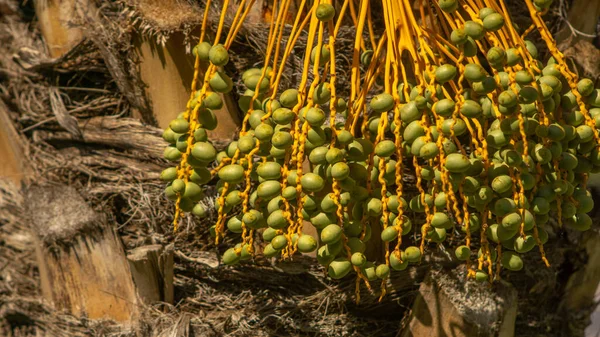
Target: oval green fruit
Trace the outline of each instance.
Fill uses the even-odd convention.
[[[261,103],[259,99],[255,99],[254,100],[252,96],[242,95],[238,100],[238,106],[242,111],[243,112],[247,112],[251,109],[250,104],[252,101],[252,110],[258,110],[262,108]]]
[[[470,37],[475,40],[477,40],[481,39],[485,36],[485,32],[484,27],[480,24],[474,21],[465,21],[464,27],[465,33]]]
[[[171,167],[162,171],[160,175],[160,179],[163,181],[168,182],[175,180],[177,177],[177,168],[175,167]]]
[[[403,135],[403,139],[409,144],[411,144],[418,138],[425,135],[425,130],[422,125],[420,121],[414,121],[410,123],[409,123],[404,130]]]
[[[519,253],[526,253],[533,249],[536,245],[536,241],[534,237],[531,235],[526,235],[525,239],[524,237],[519,236],[515,239],[513,247],[516,252]]]
[[[521,258],[514,252],[508,251],[506,251],[502,253],[501,258],[501,262],[503,267],[509,270],[514,271],[518,271],[522,269],[523,267],[523,262]]]
[[[579,213],[588,213],[592,211],[594,206],[594,201],[592,197],[587,193],[577,193],[573,195],[573,196],[577,204]]]
[[[310,151],[309,157],[309,161],[313,164],[317,165],[326,163],[326,156],[328,149],[327,147],[323,146],[322,147],[318,147]]]
[[[494,191],[499,194],[502,194],[510,190],[513,186],[513,182],[511,177],[507,175],[500,175],[493,179],[491,186]]]
[[[185,212],[191,212],[193,209],[195,205],[195,202],[187,198],[182,198],[179,205],[180,209]]]
[[[435,158],[439,153],[439,149],[436,143],[432,142],[427,142],[420,148],[419,153],[419,157],[424,159],[427,160]]]
[[[334,179],[339,180],[343,180],[347,178],[350,174],[350,170],[349,165],[343,162],[339,162],[335,164],[334,164],[331,169],[331,174]]]
[[[351,253],[359,252],[363,254],[366,249],[366,244],[360,239],[356,237],[351,237],[349,238],[348,239],[347,244],[350,249]]]
[[[382,93],[373,97],[370,102],[370,106],[373,111],[377,113],[380,113],[392,110],[395,104],[393,96],[388,93]]]
[[[207,108],[211,109],[215,109],[217,110],[222,108],[223,106],[223,102],[220,95],[219,94],[214,92],[211,92],[207,94],[207,96],[202,100],[202,104]]]
[[[188,121],[182,118],[179,118],[172,120],[169,125],[169,128],[173,130],[175,133],[179,133],[182,134],[187,133],[189,128],[189,124]]]
[[[279,163],[275,162],[264,162],[259,165],[258,166],[256,171],[259,176],[260,177],[266,180],[276,180],[280,178],[281,176],[281,166]]]
[[[197,56],[203,61],[209,61],[209,52],[212,47],[212,45],[205,41],[201,43],[194,47],[193,52],[196,56]]]
[[[409,207],[412,211],[417,212],[425,212],[426,206],[427,205],[428,207],[432,207],[434,200],[429,194],[425,194],[424,196],[420,195],[417,195],[412,198],[409,203]],[[424,200],[424,202],[423,203],[422,196]]]
[[[559,162],[559,168],[569,171],[573,170],[578,166],[579,162],[578,158],[574,155],[570,153],[564,151],[561,155]]]
[[[320,206],[321,210],[326,213],[332,213],[336,211],[337,210],[337,206],[335,201],[335,197],[336,198],[334,193],[328,193],[321,201]]]
[[[203,204],[197,203],[192,210],[192,214],[200,218],[205,218],[208,214],[207,210],[206,209]]]
[[[378,216],[382,214],[383,209],[383,205],[380,199],[376,198],[371,198],[369,199],[368,199],[365,206],[366,206],[366,210],[368,215],[371,216]]]
[[[272,239],[270,243],[273,248],[274,249],[279,251],[280,250],[287,246],[288,242],[288,241],[285,235],[277,235]]]
[[[330,86],[328,82],[323,82],[325,83],[321,83],[316,86],[313,92],[313,101],[317,104],[321,105],[325,104],[329,101],[331,97],[331,93]]]
[[[238,214],[238,216],[231,217],[227,222],[226,227],[227,225],[228,230],[232,232],[232,233],[236,233],[238,234],[243,232],[242,218]]]
[[[316,18],[320,20],[320,21],[327,22],[333,19],[335,15],[335,9],[332,4],[326,3],[322,3],[317,6],[317,7],[315,11]]]
[[[512,66],[514,66],[518,64],[522,61],[522,57],[518,50],[515,48],[510,48],[506,50],[507,65]]]
[[[577,90],[582,96],[586,97],[592,94],[595,88],[594,83],[593,81],[587,78],[582,78],[577,84]]]
[[[306,113],[305,118],[306,120],[311,126],[316,127],[322,126],[326,119],[326,116],[323,110],[322,110],[318,108],[314,107],[307,110]]]
[[[217,118],[213,111],[207,108],[200,108],[198,111],[198,121],[201,125],[204,128],[208,130],[213,130],[217,127],[218,123],[218,122]]]
[[[257,193],[260,198],[265,200],[269,200],[275,197],[281,193],[281,185],[278,181],[270,180],[269,181],[265,181],[260,184],[257,188]]]
[[[445,167],[449,172],[454,173],[460,173],[464,172],[469,169],[470,165],[470,161],[468,157],[462,154],[458,153],[450,153],[446,158]]]
[[[455,256],[456,256],[458,260],[465,261],[469,259],[471,255],[471,251],[470,248],[464,245],[460,246],[455,249]]]
[[[468,36],[465,33],[463,28],[457,28],[452,31],[450,36],[450,40],[454,45],[459,46],[465,44],[467,41]]]
[[[359,252],[355,252],[357,253],[353,253],[351,257],[351,262],[354,266],[361,267],[365,265],[367,261],[365,255]]]
[[[294,200],[297,198],[297,191],[295,187],[293,186],[286,186],[284,190],[283,188],[282,195],[282,197],[289,201]]]
[[[183,197],[191,200],[195,202],[198,202],[203,197],[203,193],[201,188],[196,183],[189,181],[188,181],[185,187],[185,190],[183,194]]]
[[[488,280],[488,275],[485,271],[479,270],[477,270],[475,274],[475,280],[478,282],[484,282]]]
[[[332,148],[329,148],[325,155],[326,161],[328,164],[332,165],[342,161],[343,160],[345,155],[345,151],[334,147],[330,147]]]
[[[491,14],[495,13],[497,12],[493,9],[488,7],[484,7],[479,10],[479,17],[482,21],[483,20],[488,16]]]
[[[531,204],[532,208],[531,208],[536,215],[538,214],[542,215],[547,214],[550,210],[550,204],[545,198],[541,197],[537,197],[535,198],[534,198]]]
[[[396,253],[392,252],[390,256],[390,265],[394,270],[398,271],[405,270],[408,266],[408,262],[407,260],[403,260],[401,261],[396,255]]]
[[[375,147],[375,154],[380,157],[386,158],[391,156],[391,155],[395,153],[396,147],[394,142],[390,140],[381,140]]]
[[[443,84],[450,81],[455,77],[457,73],[457,69],[455,66],[448,64],[443,64],[436,69],[435,74],[435,78],[438,83]]]
[[[455,107],[455,103],[453,100],[449,99],[443,99],[437,102],[436,102],[434,106],[434,110],[436,114],[442,117],[449,117],[453,114]]]
[[[456,136],[460,136],[466,133],[468,130],[467,126],[465,122],[462,118],[456,118],[454,119],[450,118],[446,119],[442,122],[442,132],[446,137],[450,137],[453,133],[455,137]]]
[[[381,264],[377,266],[376,270],[376,274],[379,279],[384,280],[388,278],[390,273],[390,267],[385,264]]]
[[[171,144],[175,144],[177,140],[181,135],[176,133],[169,127],[170,128],[165,129],[162,135],[162,138],[166,141]]]
[[[446,213],[440,212],[435,212],[431,220],[431,225],[436,228],[440,228],[449,229],[453,227],[453,222]]]
[[[185,187],[186,187],[184,180],[180,179],[176,179],[172,182],[171,186],[174,192],[179,193],[181,193],[185,191]]]
[[[476,118],[480,116],[482,114],[483,110],[480,104],[472,100],[465,100],[465,101],[461,107],[460,106],[460,111],[463,116],[471,118]]]
[[[335,258],[335,257],[341,250],[342,245],[337,245],[338,249],[337,251],[333,251],[331,245],[322,245],[317,251],[317,259],[318,263],[325,266],[332,262]]]
[[[242,73],[242,80],[246,80],[249,77],[262,74],[262,70],[258,68],[250,68]]]
[[[513,107],[515,107],[518,103],[517,96],[514,92],[510,90],[506,90],[501,93],[498,97],[498,103],[503,106],[508,108]]]
[[[250,76],[246,77],[243,79],[244,85],[255,92],[256,92],[258,89],[259,93],[263,93],[269,88],[270,82],[268,78],[269,77],[263,76],[260,74]],[[262,104],[261,103],[260,108],[262,108]]]
[[[331,244],[337,242],[342,238],[343,232],[342,228],[339,226],[335,224],[331,224],[322,229],[320,237],[321,237],[321,241],[325,243],[326,244]]]
[[[310,218],[310,221],[316,229],[323,229],[329,225],[337,223],[337,221],[336,216],[332,213],[330,213],[320,212]]]
[[[490,64],[496,67],[501,66],[507,62],[506,52],[500,47],[493,47],[488,50],[488,51],[486,55],[486,58]]]
[[[208,139],[208,135],[206,129],[199,127],[194,132],[194,140],[197,142],[206,142]]]
[[[280,95],[279,100],[280,104],[284,107],[291,109],[292,108],[298,104],[298,90],[294,89],[287,89]],[[286,124],[288,123],[283,123]]]
[[[242,192],[238,190],[234,190],[230,192],[229,192],[226,197],[225,202],[227,205],[234,206],[240,204],[242,201]]]
[[[301,184],[303,189],[309,192],[317,192],[323,189],[324,187],[324,182],[323,178],[316,174],[312,173],[305,173],[301,178]]]
[[[272,115],[272,118],[274,122],[280,125],[286,125],[290,123],[294,118],[295,115],[293,111],[288,108],[283,107],[285,108],[279,108],[274,111]]]
[[[278,209],[270,214],[267,218],[267,224],[270,228],[279,229],[285,228],[288,224],[288,223],[282,210]]]
[[[229,93],[233,88],[233,83],[231,79],[228,75],[223,72],[217,71],[212,76],[209,81],[210,86],[213,91],[221,93]]]
[[[240,137],[237,142],[237,146],[240,152],[244,153],[245,154],[249,153],[256,147],[257,143],[256,138],[251,134],[247,134],[245,135]]]
[[[271,139],[271,142],[273,146],[277,149],[282,149],[284,150],[292,146],[293,142],[293,136],[288,132],[282,131],[278,131],[273,134],[273,135]]]
[[[331,262],[328,267],[328,275],[333,279],[340,279],[346,276],[352,269],[352,263],[345,258],[339,258],[332,261]]]
[[[590,126],[586,125],[581,125],[576,128],[576,132],[579,139],[581,143],[585,143],[590,141],[594,139],[594,134],[593,130]]]
[[[462,51],[464,56],[467,57],[474,57],[476,56],[478,51],[478,47],[475,41],[472,37],[468,36],[466,43],[462,46]]]
[[[297,244],[298,250],[302,253],[309,253],[317,249],[318,244],[316,240],[311,236],[306,234],[302,234],[298,239]]]
[[[464,75],[466,79],[472,82],[479,82],[485,79],[488,75],[484,68],[480,65],[475,63],[470,63],[465,66],[464,71]]]
[[[274,249],[270,243],[263,248],[263,255],[267,258],[271,258],[276,256],[279,252],[278,250]]]
[[[252,228],[257,227],[258,227],[260,223],[264,221],[264,218],[262,213],[257,210],[253,209],[251,209],[242,216],[242,220],[244,224]]]
[[[504,18],[501,14],[497,13],[493,13],[488,15],[483,19],[483,26],[485,30],[494,32],[495,31],[499,30],[503,27],[505,22]]]
[[[421,257],[421,252],[419,248],[420,247],[412,246],[408,246],[404,251],[402,255],[403,260],[405,260],[412,263],[416,263],[420,261]]]
[[[229,265],[234,265],[240,262],[240,256],[236,254],[235,249],[233,248],[229,248],[223,255],[222,259],[224,264]]]
[[[381,240],[385,242],[390,242],[396,240],[398,237],[399,232],[397,228],[394,226],[389,226],[381,232]]]
[[[167,186],[165,189],[165,195],[167,198],[168,199],[172,201],[176,201],[178,198],[179,197],[178,193],[174,191],[172,186]]]
[[[442,228],[432,228],[434,229],[426,233],[426,238],[436,243],[441,243],[445,241],[443,240],[446,240],[447,233],[446,229]]]
[[[235,164],[231,164],[223,167],[218,171],[218,175],[220,179],[226,182],[233,184],[240,183],[244,176],[244,169],[241,165]]]
[[[266,143],[270,142],[271,139],[274,134],[274,130],[272,126],[268,124],[263,122],[258,125],[255,129],[255,137],[262,143]]]
[[[455,11],[458,7],[458,1],[456,0],[439,0],[438,3],[439,7],[445,12],[447,13],[451,13]]]
[[[374,52],[373,50],[366,50],[362,52],[360,56],[360,60],[361,64],[365,67],[369,67],[370,63],[371,63]]]
[[[583,213],[580,213],[575,215],[572,219],[572,221],[566,221],[566,224],[571,228],[578,231],[586,231],[590,229],[592,225],[592,221],[591,217],[587,214]]]
[[[501,223],[504,228],[510,231],[514,231],[518,230],[523,222],[522,218],[520,214],[516,212],[514,212],[504,216]]]
[[[552,4],[553,0],[534,0],[534,5],[538,7],[540,11],[544,11],[543,10],[548,8]]]
[[[327,46],[325,45],[324,44],[321,48],[321,51],[319,57],[319,66],[323,66],[329,62],[330,58],[330,52]],[[314,64],[316,60],[317,54],[317,47],[319,46],[314,46],[311,52],[311,63]]]
[[[418,107],[415,101],[412,101],[408,103],[401,107],[400,111],[400,115],[402,122],[408,124],[414,121],[420,120],[422,117],[423,113]]]
[[[208,54],[210,62],[217,66],[224,66],[228,63],[229,59],[229,55],[227,50],[223,45],[219,44],[216,45],[211,47]]]

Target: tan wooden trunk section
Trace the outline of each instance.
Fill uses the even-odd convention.
[[[67,311],[77,316],[86,316],[91,319],[109,318],[122,322],[130,322],[137,312],[137,295],[119,238],[112,228],[108,228],[98,237],[78,237],[68,250],[62,250],[57,254],[51,253],[38,242],[36,252],[42,281],[41,286],[45,298],[54,304],[57,309]]]
[[[567,19],[573,28],[583,33],[590,35],[594,35],[596,32],[597,23],[600,16],[600,1],[594,0],[575,0],[570,7]],[[564,28],[556,34],[556,40],[558,43],[567,40],[571,37],[572,32],[566,23]],[[579,36],[575,36],[574,39],[577,40],[581,39],[591,41],[592,37]]]
[[[14,127],[13,122],[10,118],[7,108],[0,99],[0,156],[1,160],[0,165],[0,180],[10,181],[17,184],[30,173],[30,169],[23,148],[20,143],[20,137],[17,131]]]
[[[81,29],[68,24],[74,16],[74,0],[35,0],[35,8],[39,21],[40,27],[51,57],[55,58],[60,56],[67,52],[81,40],[83,36]]]
[[[190,96],[194,70],[194,59],[192,55],[185,52],[184,43],[184,37],[182,33],[174,33],[170,37],[165,46],[160,46],[150,37],[139,35],[135,37],[135,46],[140,60],[139,67],[139,74],[146,87],[146,93],[159,128],[166,128],[171,120],[184,111]],[[230,95],[222,95],[225,107],[215,112],[218,119],[218,125],[216,129],[210,132],[211,139],[228,140],[232,138],[240,123],[237,105]],[[201,71],[200,76],[202,81],[204,72]]]

